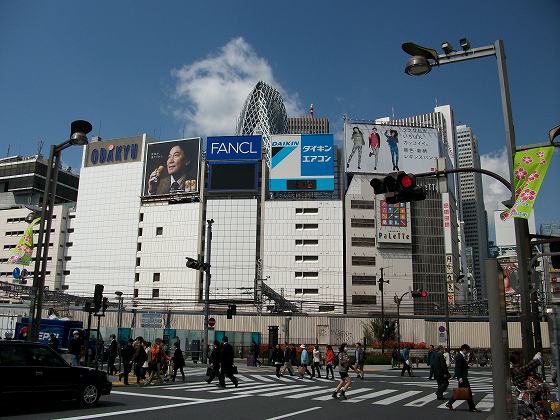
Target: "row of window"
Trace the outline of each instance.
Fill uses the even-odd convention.
[[[295,241],[295,245],[298,246],[318,246],[319,241],[318,240],[308,239],[296,239]]]
[[[163,234],[163,227],[156,227],[156,236],[162,236]],[[143,228],[138,228],[138,235],[140,238],[143,234]]]
[[[26,217],[21,217],[17,218],[7,218],[7,223],[13,223],[26,222]],[[56,215],[52,215],[52,220],[55,220],[57,216]]]
[[[312,255],[296,255],[295,257],[295,261],[298,262],[318,262],[319,258],[318,256]]]
[[[295,278],[298,279],[317,279],[319,275],[319,273],[317,272],[295,272]]]
[[[300,295],[311,294],[316,295],[320,292],[319,291],[318,289],[302,288],[304,289],[297,288],[299,289],[295,289],[294,292],[296,295]]]
[[[374,228],[375,226],[375,219],[358,219],[352,218],[351,221],[351,227],[360,228]]]
[[[369,209],[373,210],[375,208],[374,201],[360,200],[351,200],[351,208],[354,209]]]
[[[317,224],[296,224],[295,226],[296,230],[318,230],[319,225]]]
[[[373,237],[352,237],[351,242],[352,246],[361,247],[375,247],[375,238]]]
[[[159,289],[152,289],[152,298],[157,298],[160,296],[160,292]],[[136,298],[138,298],[139,294],[139,289],[134,289],[134,293],[133,297]]]
[[[24,231],[22,230],[20,231],[7,231],[5,234],[5,236],[16,236],[23,235],[24,233]],[[38,234],[39,232],[39,230],[38,229],[33,231],[34,234]],[[51,229],[51,233],[55,233],[55,229]]]
[[[376,261],[375,257],[363,256],[352,256],[352,265],[355,266],[375,266]]]
[[[6,250],[8,250],[13,248],[17,246],[17,244],[6,244],[8,245],[4,245],[3,249]],[[49,243],[49,247],[52,247],[53,245],[53,243]],[[34,244],[34,248],[38,247],[37,246],[37,244]]]
[[[318,208],[296,208],[295,211],[296,214],[318,214]]]
[[[365,285],[372,286],[376,285],[376,276],[360,275],[352,275],[352,284],[355,285]]]
[[[352,304],[358,305],[369,304],[376,304],[376,300],[377,296],[375,295],[352,295]]]

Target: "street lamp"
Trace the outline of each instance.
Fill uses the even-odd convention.
[[[88,121],[80,120],[76,120],[71,123],[71,133],[69,139],[58,145],[51,145],[43,195],[43,199],[35,263],[33,277],[33,286],[32,290],[33,296],[30,309],[30,325],[28,339],[30,341],[38,341],[42,312],[42,308],[49,243],[53,212],[55,202],[58,174],[61,152],[72,145],[81,146],[88,144],[87,134],[92,131],[92,126]]]
[[[117,325],[117,341],[119,338],[120,334],[120,330],[122,326],[122,319],[123,301],[123,297],[122,299],[123,292],[121,291],[115,291],[115,295],[117,296],[118,304]],[[120,342],[118,347],[119,351],[119,372],[121,372],[122,362],[122,357],[120,353],[120,350],[122,346]]]
[[[401,347],[400,342],[400,305],[404,297],[405,296],[411,292],[409,291],[408,291],[404,293],[399,297],[396,293],[394,297],[394,302],[396,303],[397,307],[397,334],[398,346],[399,352]]]
[[[505,57],[504,45],[502,40],[498,40],[492,45],[472,49],[470,43],[466,38],[461,38],[460,43],[462,51],[439,54],[434,50],[409,42],[402,44],[402,49],[412,57],[406,64],[405,70],[407,74],[417,76],[426,74],[430,71],[431,67],[491,56],[495,56],[497,61],[502,103],[502,108],[505,125],[506,139],[506,144],[508,151],[508,160],[511,185],[511,203],[515,202],[515,183],[513,177],[513,161],[516,148],[510,96]],[[514,218],[514,223],[520,285],[520,292],[522,299],[522,312],[526,315],[521,318],[523,352],[526,361],[531,359],[534,348],[533,335],[531,323],[531,304],[529,291],[528,264],[530,252],[530,240],[527,219]]]

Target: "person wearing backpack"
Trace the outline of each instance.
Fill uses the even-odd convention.
[[[347,389],[351,386],[351,378],[349,377],[348,370],[350,366],[350,359],[346,351],[347,344],[343,343],[339,348],[338,359],[338,369],[340,377],[340,381],[338,385],[332,394],[332,398],[336,399],[345,400],[347,399],[345,393]],[[338,395],[340,392],[340,396]]]
[[[325,363],[326,361],[326,379],[329,379],[329,371],[331,374],[331,379],[335,380],[334,375],[335,357],[335,355],[333,349],[331,345],[327,345],[326,350]]]

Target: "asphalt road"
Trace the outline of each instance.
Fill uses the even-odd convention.
[[[145,387],[114,385],[111,395],[102,397],[97,406],[91,409],[82,409],[73,402],[23,401],[4,402],[1,414],[7,418],[28,419],[58,419],[73,420],[117,417],[135,419],[171,419],[178,418],[201,419],[252,419],[313,418],[328,419],[353,418],[404,419],[408,416],[424,416],[431,419],[486,419],[493,405],[491,374],[489,370],[471,370],[470,379],[477,406],[483,413],[469,413],[466,402],[455,402],[456,410],[452,412],[445,408],[445,401],[435,400],[435,381],[427,381],[427,370],[417,370],[414,377],[401,377],[395,369],[367,373],[364,380],[353,379],[353,385],[347,393],[348,401],[333,400],[331,394],[338,381],[319,379],[306,379],[302,381],[290,376],[276,378],[272,368],[247,368],[243,367],[238,376],[240,384],[237,389],[226,380],[227,388],[223,391],[214,383],[208,386],[204,380],[205,368],[192,368],[187,370],[187,381]]]

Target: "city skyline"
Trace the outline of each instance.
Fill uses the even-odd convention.
[[[397,118],[429,112],[435,104],[450,104],[456,110],[456,123],[472,126],[480,141],[481,167],[507,175],[503,121],[494,58],[436,70],[426,77],[412,78],[402,72],[407,56],[400,48],[402,42],[412,41],[439,49],[440,42],[449,41],[458,49],[458,38],[466,36],[473,46],[484,46],[502,38],[505,44],[515,126],[518,145],[543,141],[549,128],[557,124],[558,82],[553,73],[558,58],[539,54],[546,48],[552,49],[560,31],[555,23],[560,7],[554,1],[541,2],[538,7],[521,1],[484,5],[488,9],[482,16],[476,2],[468,9],[446,4],[447,19],[441,19],[427,31],[418,29],[416,22],[432,18],[431,8],[409,7],[410,11],[380,10],[359,3],[345,9],[328,2],[318,9],[311,5],[299,7],[296,17],[286,8],[272,8],[276,21],[291,19],[307,24],[304,29],[296,25],[279,38],[267,31],[266,19],[255,5],[234,6],[223,3],[216,14],[205,5],[170,4],[156,10],[147,2],[113,5],[101,2],[94,6],[66,2],[39,6],[24,2],[3,5],[6,24],[0,29],[1,57],[9,64],[0,70],[0,85],[5,94],[0,101],[2,131],[0,150],[26,156],[37,152],[37,141],[44,140],[43,155],[50,144],[63,138],[68,122],[76,118],[87,118],[94,126],[93,134],[109,138],[145,133],[161,140],[185,137],[233,134],[237,115],[246,97],[259,78],[271,83],[282,94],[289,117],[306,114],[310,103],[315,103],[315,115],[330,118],[331,132],[341,141],[343,113],[354,119],[372,119],[393,115]],[[554,210],[559,199],[554,193],[554,176],[558,171],[558,159],[556,154],[535,209],[538,224],[555,220]],[[79,37],[67,37],[64,23],[79,17],[85,28],[105,22],[105,31],[82,31]],[[491,181],[485,183],[486,210],[491,211],[508,193]],[[199,37],[184,36],[182,20],[185,16],[192,33],[207,27],[210,17],[216,28]],[[62,157],[71,167],[79,167],[80,150],[70,150]],[[381,35],[390,30],[392,22],[399,22],[399,30],[387,40]],[[375,31],[370,30],[370,19],[383,15],[385,19],[375,19]],[[525,63],[536,63],[528,74]],[[506,4],[508,16],[500,17]],[[30,51],[22,58],[17,51]],[[518,31],[520,25],[531,30]]]

